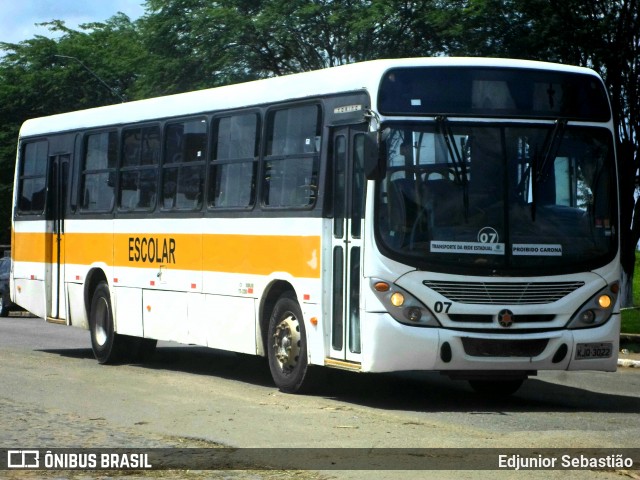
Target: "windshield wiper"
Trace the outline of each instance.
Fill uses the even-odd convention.
[[[436,116],[435,120],[437,124],[437,132],[440,133],[445,141],[454,169],[455,178],[457,183],[463,187],[463,198],[465,221],[468,220],[469,203],[468,190],[468,182],[466,164],[461,155],[456,145],[454,136],[446,116]]]
[[[533,173],[532,192],[532,203],[531,207],[532,221],[535,221],[537,204],[538,188],[539,184],[543,182],[548,175],[549,167],[555,159],[564,135],[567,123],[567,119],[557,119],[553,129],[547,136],[543,148],[543,155],[540,159],[538,152],[534,155],[532,169]]]

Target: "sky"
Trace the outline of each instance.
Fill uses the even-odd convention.
[[[144,14],[143,4],[145,0],[0,0],[0,42],[15,43],[32,38],[36,35],[53,37],[52,33],[45,27],[36,27],[35,24],[55,20],[64,20],[67,27],[77,29],[78,25],[91,22],[102,22],[120,12],[124,13],[134,20],[138,18]]]

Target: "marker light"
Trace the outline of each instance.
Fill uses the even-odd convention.
[[[390,285],[386,282],[379,281],[374,284],[373,287],[377,292],[386,292],[390,290]]]

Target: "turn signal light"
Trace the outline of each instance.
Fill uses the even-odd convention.
[[[390,290],[390,286],[388,283],[384,282],[376,282],[373,286],[376,291],[379,292],[386,292]]]

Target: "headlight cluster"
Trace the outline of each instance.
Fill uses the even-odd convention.
[[[414,326],[433,327],[438,327],[440,325],[433,313],[421,302],[405,290],[392,283],[377,279],[371,279],[371,288],[394,319],[401,323]]]
[[[568,325],[571,329],[595,327],[606,323],[612,315],[619,291],[619,282],[614,282],[597,293],[584,304],[580,308],[572,317]]]

